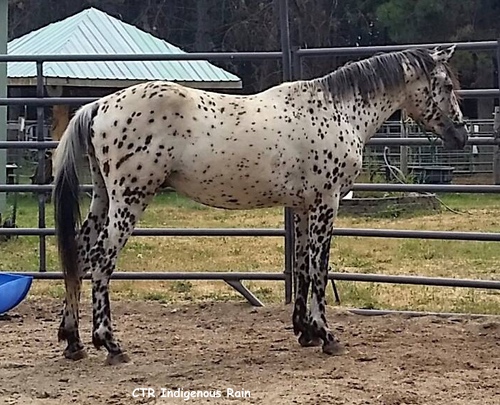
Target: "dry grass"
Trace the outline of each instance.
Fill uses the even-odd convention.
[[[332,248],[331,264],[335,271],[394,274],[404,274],[468,278],[498,279],[497,266],[500,260],[500,250],[495,243],[373,238],[337,237]],[[282,271],[284,264],[283,238],[265,237],[207,237],[203,238],[185,237],[132,237],[121,255],[118,266],[118,271]],[[497,292],[462,289],[343,282],[338,284],[344,305],[362,307],[500,313],[500,300]],[[447,211],[437,214],[393,219],[387,218],[356,218],[341,216],[336,225],[340,227],[480,231],[500,232],[500,205],[493,196],[445,196],[446,203],[464,212],[458,215]],[[249,211],[227,211],[205,208],[173,195],[158,197],[147,211],[140,224],[141,227],[205,228],[216,227],[281,228],[283,224],[282,209],[269,209]],[[182,300],[242,299],[222,282],[192,282],[184,281],[162,282],[141,282],[113,281],[112,288],[114,297],[146,299],[168,302]],[[0,267],[4,270],[37,270],[38,238],[22,237],[0,245]],[[283,300],[283,284],[271,282],[247,282],[247,286],[266,302]],[[34,283],[32,293],[61,297],[64,293],[62,283],[38,281]],[[36,226],[35,205],[24,199],[19,210],[19,227]],[[48,237],[48,267],[58,269],[54,239]],[[50,227],[52,211],[50,206],[47,213]]]

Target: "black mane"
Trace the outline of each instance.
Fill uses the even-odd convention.
[[[323,77],[311,80],[309,84],[313,86],[318,86],[328,95],[335,99],[339,100],[357,93],[364,99],[378,92],[388,92],[399,89],[405,86],[405,76],[403,67],[405,63],[415,71],[417,75],[425,75],[427,78],[436,65],[435,61],[428,50],[417,48],[412,49],[376,55],[369,58],[354,62],[349,63]]]

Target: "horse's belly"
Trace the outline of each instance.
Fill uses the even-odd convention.
[[[188,176],[177,174],[172,174],[167,183],[179,193],[199,203],[212,207],[228,209],[243,209],[264,208],[276,206],[290,206],[297,205],[299,201],[298,194],[287,183],[280,183],[276,180],[272,181],[232,179],[214,179],[206,180],[196,177]]]

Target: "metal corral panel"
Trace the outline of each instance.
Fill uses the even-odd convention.
[[[64,20],[53,23],[8,42],[8,55],[31,55],[106,54],[186,54],[181,49],[167,42],[94,8],[89,8]],[[132,62],[109,61],[105,62],[44,62],[44,75],[49,78],[107,81],[125,80],[130,81],[165,80],[180,82],[205,83],[213,83],[218,87],[242,88],[240,78],[206,61],[158,61]],[[8,62],[8,78],[36,78],[36,66],[34,62]]]

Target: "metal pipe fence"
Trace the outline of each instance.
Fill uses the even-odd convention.
[[[394,46],[300,49],[291,47],[288,20],[288,0],[279,0],[280,14],[281,52],[192,53],[181,55],[159,55],[155,54],[137,55],[67,55],[63,56],[45,55],[0,55],[0,62],[22,61],[36,63],[37,68],[36,97],[26,98],[0,98],[0,105],[32,105],[37,107],[36,135],[38,141],[14,141],[0,142],[0,149],[34,149],[38,150],[39,177],[36,185],[14,185],[0,184],[0,192],[38,192],[38,228],[0,228],[0,235],[37,236],[39,240],[39,272],[22,272],[38,279],[61,279],[61,273],[47,270],[46,257],[46,238],[55,234],[53,228],[47,228],[45,220],[46,203],[44,193],[52,190],[52,185],[43,185],[42,177],[45,151],[56,147],[58,142],[44,141],[44,106],[59,104],[82,105],[96,98],[44,97],[44,63],[50,62],[117,61],[218,60],[282,60],[283,81],[302,78],[302,59],[311,56],[343,55],[358,56],[405,49],[411,47],[423,47],[432,48],[446,44],[411,44]],[[133,236],[182,236],[205,237],[221,236],[242,237],[285,237],[285,264],[283,273],[183,272],[116,272],[112,278],[141,280],[145,279],[170,280],[176,279],[191,280],[223,280],[242,294],[254,305],[263,305],[253,294],[241,284],[241,280],[272,280],[285,282],[285,302],[290,303],[292,298],[293,239],[291,210],[285,209],[284,229],[185,229],[143,228],[134,230]],[[472,241],[500,241],[500,233],[425,231],[382,229],[336,228],[334,232],[336,236],[436,239]],[[451,279],[367,274],[329,273],[330,280],[337,280],[478,288],[500,289],[500,281]],[[354,191],[396,191],[470,193],[500,193],[500,186],[403,184],[358,184],[354,185]],[[402,139],[386,138],[372,138],[368,145],[422,146],[431,144],[429,138],[411,138]],[[468,50],[497,51],[500,56],[499,41],[459,42],[456,49]],[[460,91],[462,98],[500,97],[500,89],[469,89]],[[500,145],[498,137],[470,137],[468,145]],[[92,185],[82,185],[81,191],[92,191]],[[436,140],[432,144],[439,145],[442,141]]]
[[[333,236],[356,237],[403,238],[404,239],[425,239],[444,240],[467,241],[483,241],[496,242],[500,241],[500,233],[467,232],[449,231],[431,231],[409,230],[385,229],[355,228],[335,228],[333,232]],[[277,228],[255,228],[251,229],[245,228],[136,228],[132,234],[134,236],[202,237],[282,237],[286,236],[285,230]],[[55,236],[55,228],[0,228],[0,235],[13,236]]]

